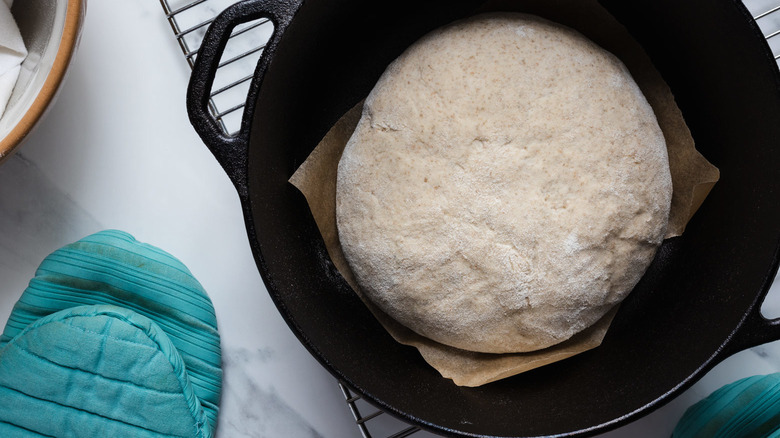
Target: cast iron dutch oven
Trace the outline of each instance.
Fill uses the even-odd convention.
[[[700,151],[721,170],[721,178],[682,236],[665,241],[645,276],[623,304],[601,347],[567,360],[478,388],[458,387],[425,364],[415,349],[396,343],[375,320],[333,267],[303,196],[287,180],[338,118],[367,95],[386,66],[416,39],[436,27],[471,14],[483,6],[484,1],[249,0],[227,9],[211,26],[200,49],[188,92],[188,108],[192,123],[237,187],[258,268],[279,311],[303,344],[333,374],[371,402],[405,420],[437,433],[454,436],[575,436],[599,433],[629,422],[670,400],[721,360],[743,349],[780,338],[780,322],[763,319],[759,307],[777,271],[780,223],[780,76],[765,39],[739,0],[601,0],[604,5],[644,47],[674,92]],[[275,24],[275,32],[259,63],[249,93],[241,131],[234,137],[223,136],[206,108],[218,61],[231,30],[238,24],[266,16]],[[508,1],[503,6],[523,11],[524,1]]]

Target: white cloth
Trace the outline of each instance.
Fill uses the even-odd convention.
[[[13,0],[0,1],[0,118],[4,113],[6,106],[15,86],[20,71],[21,65],[27,55],[27,51],[17,25],[10,11],[10,6]]]

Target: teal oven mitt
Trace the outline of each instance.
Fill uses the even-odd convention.
[[[130,310],[110,305],[78,306],[60,311],[37,320],[0,348],[0,437],[78,436],[89,437],[183,437],[208,438],[212,436],[204,410],[194,392],[181,357],[165,332],[148,318]]]
[[[97,233],[55,251],[43,261],[13,310],[0,340],[1,363],[8,353],[7,346],[38,320],[63,310],[86,305],[108,305],[120,307],[132,312],[132,321],[143,316],[154,323],[166,336],[182,363],[194,396],[204,411],[207,431],[215,430],[222,379],[220,345],[214,308],[202,287],[183,264],[171,255],[153,246],[141,243],[125,232],[110,230]],[[72,386],[75,397],[84,397],[79,386]],[[40,384],[48,378],[45,374],[39,376]],[[68,380],[59,384],[74,385]],[[143,410],[144,406],[136,406],[137,411]],[[171,357],[177,357],[172,353],[164,353]],[[79,433],[78,436],[94,436]],[[117,398],[116,403],[125,402]]]
[[[672,438],[780,438],[780,373],[765,375],[757,375],[742,379],[719,388],[707,397],[687,409],[674,430]]]

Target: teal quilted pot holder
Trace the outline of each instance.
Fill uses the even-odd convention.
[[[101,437],[184,437],[203,438],[212,437],[205,413],[194,392],[181,357],[164,331],[148,318],[129,310],[109,305],[75,307],[58,312],[38,320],[0,348],[0,437],[78,436]]]
[[[212,433],[215,429],[222,381],[220,342],[214,308],[202,286],[179,260],[156,247],[136,241],[132,236],[122,231],[109,230],[97,233],[55,251],[43,261],[13,310],[0,340],[0,349],[5,352],[0,360],[7,361],[9,352],[15,352],[13,357],[30,354],[19,349],[19,337],[30,327],[38,327],[41,319],[64,310],[80,306],[106,306],[134,321],[145,318],[140,326],[127,323],[128,327],[156,327],[155,331],[164,334],[155,339],[167,339],[159,344],[161,354],[172,362],[180,361],[189,383],[179,392],[186,395],[184,388],[191,387],[192,397],[187,406],[195,410],[193,400],[197,400],[205,416],[205,424],[200,434]],[[37,374],[39,385],[61,385],[72,392],[71,397],[86,397],[87,391],[77,385],[72,376],[61,371],[59,375]],[[73,319],[47,326],[46,332],[57,326],[71,337],[78,333],[86,337],[87,317],[82,315],[77,329]],[[100,328],[95,336],[104,336],[117,326],[117,317],[102,314],[94,316]],[[92,395],[116,403],[117,414],[124,408],[120,405],[134,399],[116,398],[127,393],[118,391]],[[24,372],[4,363],[2,374]],[[101,363],[109,363],[112,356],[99,356]],[[120,436],[84,433],[77,436]],[[140,405],[134,408],[140,416],[145,409]],[[59,344],[48,342],[49,347],[57,350]],[[146,436],[135,430],[130,436]],[[96,357],[97,352],[86,352],[88,357]],[[111,375],[112,379],[124,380],[120,375]],[[51,415],[59,415],[60,411],[50,411]],[[172,421],[173,414],[169,413],[168,421]],[[56,334],[46,334],[48,339]],[[37,340],[36,335],[27,340]],[[0,437],[10,436],[0,432]],[[208,436],[185,434],[184,436]]]

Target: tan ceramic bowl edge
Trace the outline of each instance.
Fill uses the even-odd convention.
[[[21,119],[7,135],[0,140],[0,164],[9,157],[42,117],[57,93],[69,66],[78,43],[85,14],[86,0],[68,0],[68,4],[63,32],[53,65],[40,91],[30,107]]]

